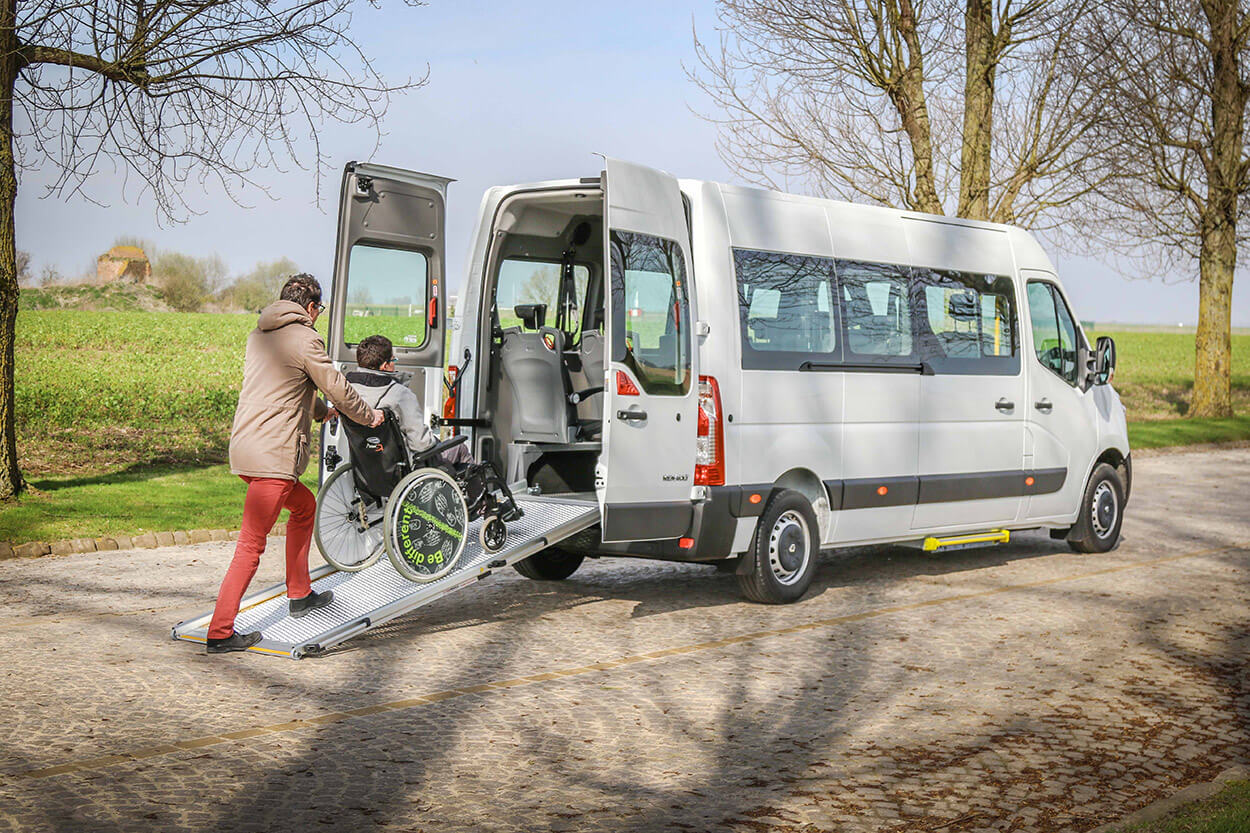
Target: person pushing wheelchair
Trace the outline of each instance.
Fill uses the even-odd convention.
[[[317,505],[313,493],[298,480],[310,461],[310,420],[332,418],[338,411],[355,422],[373,427],[380,425],[385,415],[365,402],[343,375],[334,368],[314,324],[324,308],[320,284],[312,275],[298,274],[285,281],[278,300],[264,309],[247,340],[243,382],[233,423],[229,448],[231,471],[247,483],[242,522],[234,555],[221,585],[207,636],[207,653],[243,651],[260,641],[260,632],[238,633],[233,629],[240,602],[257,569],[269,533],[283,507],[290,510],[286,544],[286,580],[290,614],[296,618],[332,603],[333,592],[313,593],[307,561]],[[318,389],[334,404],[332,408],[317,396]]]

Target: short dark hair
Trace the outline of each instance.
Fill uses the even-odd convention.
[[[280,300],[293,302],[304,308],[313,303],[320,303],[322,295],[321,286],[315,277],[306,273],[292,275],[284,284],[280,294]]]
[[[380,335],[371,335],[359,342],[356,349],[356,358],[358,366],[368,369],[379,369],[385,363],[393,358],[393,344],[387,337]]]

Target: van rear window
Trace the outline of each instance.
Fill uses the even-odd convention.
[[[733,251],[736,274],[742,339],[742,366],[747,369],[797,369],[803,361],[834,361],[839,354],[838,315],[835,297],[836,284],[833,260],[829,258],[742,249]]]
[[[612,359],[626,364],[648,394],[685,396],[691,388],[691,352],[690,319],[685,263],[679,246],[672,241],[650,235],[612,230],[610,238],[611,273]]]

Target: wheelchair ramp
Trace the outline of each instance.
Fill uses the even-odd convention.
[[[508,524],[507,544],[497,553],[485,553],[479,542],[480,520],[469,525],[466,544],[457,568],[440,579],[427,583],[413,583],[396,572],[385,555],[375,564],[359,572],[343,572],[325,564],[311,571],[314,591],[334,590],[334,600],[330,605],[298,619],[289,617],[284,583],[244,598],[235,626],[239,632],[261,631],[263,640],[248,651],[298,658],[325,650],[454,591],[488,577],[495,570],[515,563],[599,522],[599,510],[595,501],[516,495],[516,500],[525,516]],[[202,615],[173,626],[172,638],[204,644],[212,610]]]

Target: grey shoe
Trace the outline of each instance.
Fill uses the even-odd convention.
[[[206,642],[206,653],[212,654],[244,651],[260,642],[263,635],[259,632],[243,633],[235,632],[229,637],[222,639],[209,638]]]
[[[303,598],[289,600],[289,610],[292,618],[300,618],[312,611],[328,606],[332,602],[334,597],[332,591],[328,590],[320,593],[314,592]]]

